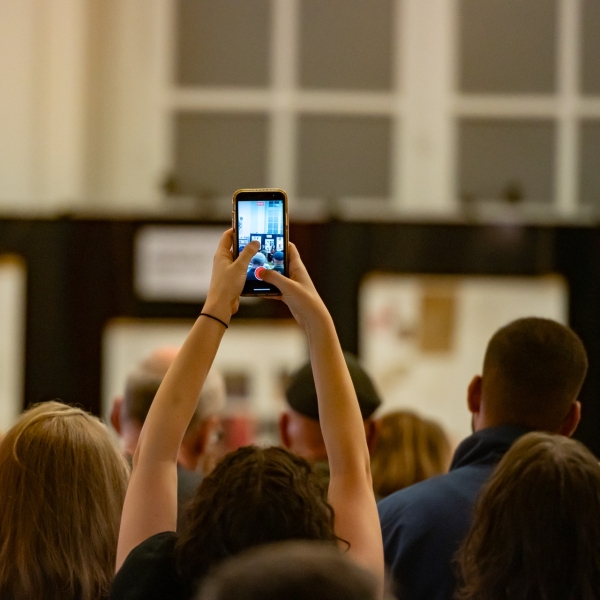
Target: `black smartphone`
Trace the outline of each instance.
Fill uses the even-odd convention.
[[[241,296],[251,296],[280,295],[280,290],[275,286],[264,281],[260,276],[265,269],[276,270],[285,276],[289,276],[288,265],[288,202],[287,195],[282,189],[242,189],[236,191],[233,196],[232,225],[234,232],[234,256],[238,256],[245,246],[252,241],[259,241],[260,249],[251,259],[247,268],[246,280]]]

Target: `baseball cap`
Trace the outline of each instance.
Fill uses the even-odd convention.
[[[311,363],[308,362],[292,375],[285,393],[287,402],[292,409],[305,416],[317,420],[319,419],[317,395],[314,380]],[[370,377],[361,366],[357,358],[351,354],[344,351],[344,356],[357,396],[363,420],[369,419],[381,404],[381,399]]]

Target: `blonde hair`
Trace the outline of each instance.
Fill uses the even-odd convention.
[[[374,490],[379,497],[384,497],[396,491],[433,476],[447,471],[451,457],[450,444],[442,428],[435,422],[423,419],[411,412],[397,411],[381,417],[376,445],[372,453],[371,466]]]
[[[25,412],[0,442],[0,597],[33,600],[69,599],[96,600],[107,596],[113,579],[120,517],[128,479],[128,466],[112,443],[107,429],[98,419],[81,410],[54,401],[38,405]]]

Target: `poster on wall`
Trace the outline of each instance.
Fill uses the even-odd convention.
[[[559,276],[537,277],[494,277],[403,275],[371,275],[362,284],[360,294],[360,356],[365,366],[373,376],[384,399],[382,413],[404,408],[441,423],[455,443],[471,433],[471,421],[466,402],[467,388],[473,375],[480,374],[487,342],[497,329],[518,318],[530,316],[547,317],[566,324],[568,312],[566,283]]]

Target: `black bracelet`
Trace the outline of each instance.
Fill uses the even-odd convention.
[[[218,318],[206,313],[202,313],[202,311],[199,316],[204,316],[212,319],[220,323],[227,329],[228,329],[228,325],[225,322]]]

